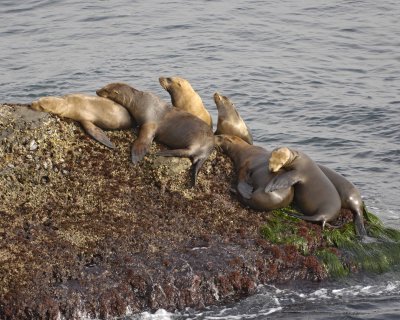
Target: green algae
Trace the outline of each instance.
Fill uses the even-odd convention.
[[[368,219],[366,225],[366,229],[369,236],[363,241],[358,241],[352,231],[352,225],[349,223],[339,230],[325,230],[324,236],[330,244],[340,249],[347,254],[348,259],[357,265],[358,269],[369,272],[380,273],[388,271],[400,263],[400,231],[391,228],[385,227],[378,217],[370,212],[367,213]]]
[[[296,247],[301,253],[305,255],[309,253],[309,247],[307,239],[303,236],[299,235],[299,230],[298,219],[287,215],[286,212],[291,211],[292,213],[293,209],[289,207],[282,209],[274,210],[267,224],[261,227],[261,234],[272,243],[282,245],[292,245]]]
[[[271,213],[268,223],[261,228],[261,234],[271,243],[279,245],[292,244],[305,255],[312,255],[317,257],[323,264],[331,277],[342,277],[348,275],[354,270],[375,273],[380,273],[388,271],[400,264],[400,231],[395,229],[386,227],[378,217],[372,213],[367,211],[365,213],[365,224],[368,235],[365,239],[360,240],[354,232],[354,223],[349,221],[338,227],[331,228],[327,227],[322,231],[321,236],[312,229],[306,230],[303,225],[302,235],[299,235],[300,226],[305,223],[286,214],[295,211],[291,208],[283,208],[285,209],[276,210]],[[317,243],[313,248],[311,245]],[[312,225],[307,223],[308,227]]]
[[[350,272],[350,270],[344,266],[344,265],[337,254],[337,253],[333,252],[328,249],[323,249],[316,252],[316,256],[322,261],[330,276],[334,278],[342,277],[347,276]]]

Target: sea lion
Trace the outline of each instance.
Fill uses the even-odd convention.
[[[80,94],[71,94],[60,97],[51,96],[43,97],[31,103],[31,108],[38,111],[43,111],[51,113],[78,121],[90,136],[99,142],[110,148],[114,148],[114,145],[107,136],[102,129],[127,129],[132,127],[134,123],[132,118],[127,110],[122,106],[108,99],[95,96],[91,96]]]
[[[225,96],[221,96],[217,91],[214,95],[214,100],[216,104],[218,111],[218,118],[217,129],[215,132],[216,135],[224,134],[237,136],[245,141],[250,144],[253,144],[253,140],[252,135],[249,129],[243,120],[238,113],[235,106],[231,100]]]
[[[197,93],[192,87],[190,83],[185,79],[178,77],[160,77],[159,80],[160,85],[169,93],[171,97],[171,101],[174,107],[184,110],[196,116],[207,123],[212,129],[213,124],[211,116],[205,107],[200,96]]]
[[[352,211],[356,234],[361,238],[364,238],[367,234],[363,221],[363,214],[365,211],[365,207],[361,197],[360,193],[354,185],[343,176],[335,171],[327,167],[322,165],[318,165],[323,172],[329,179],[333,184],[339,194],[341,201],[341,207]]]
[[[338,216],[341,208],[341,199],[334,185],[314,161],[305,154],[282,146],[282,148],[274,149],[269,160],[269,171],[276,172],[282,168],[287,171],[273,178],[265,188],[265,192],[269,192],[288,187],[294,186],[294,204],[303,212],[304,216],[291,214],[291,215],[304,220],[314,222],[322,222],[322,229],[327,222],[335,220]]]
[[[133,143],[131,155],[132,162],[136,164],[142,159],[148,151],[153,139],[173,149],[159,152],[156,154],[162,156],[189,157],[192,161],[192,185],[194,186],[196,182],[196,178],[199,170],[214,148],[214,137],[210,127],[206,123],[195,116],[181,109],[175,108],[163,101],[153,93],[138,90],[124,83],[112,83],[96,91],[99,96],[110,99],[126,107],[139,127],[138,137]]]
[[[236,189],[239,194],[239,200],[244,204],[254,209],[264,211],[269,211],[280,208],[285,207],[291,203],[293,198],[293,188],[291,187],[270,192],[265,192],[264,189],[271,179],[275,177],[278,173],[271,173],[268,169],[268,159],[270,158],[271,152],[261,147],[250,145],[239,137],[231,135],[216,135],[216,145],[233,160],[237,173],[237,182]]]

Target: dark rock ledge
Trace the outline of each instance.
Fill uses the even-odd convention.
[[[231,160],[215,151],[199,174],[198,185],[193,189],[188,188],[190,160],[158,157],[152,155],[161,147],[154,144],[149,155],[136,167],[129,162],[130,147],[135,135],[129,131],[107,132],[116,146],[116,150],[109,150],[87,137],[75,122],[32,111],[25,106],[0,104],[0,319],[78,319],[83,316],[104,319],[147,310],[153,311],[163,308],[171,311],[187,307],[198,308],[213,304],[226,303],[254,293],[258,284],[279,283],[295,280],[319,281],[328,278],[328,269],[316,256],[315,251],[327,245],[319,226],[298,221],[286,220],[296,224],[296,235],[303,235],[307,248],[301,243],[269,240],[261,227],[277,220],[273,213],[261,213],[242,207],[229,191],[234,178]]]

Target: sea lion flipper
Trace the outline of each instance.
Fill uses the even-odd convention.
[[[265,192],[270,192],[281,189],[285,189],[290,187],[300,181],[296,171],[288,171],[277,176],[272,179],[265,188]]]
[[[136,139],[132,146],[131,151],[131,160],[133,164],[136,164],[143,159],[147,152],[149,147],[150,146],[140,142],[141,141],[135,142],[137,141]]]
[[[172,157],[190,157],[191,155],[191,153],[189,149],[170,149],[166,150],[160,151],[156,153],[157,156]]]
[[[131,160],[133,164],[136,164],[144,158],[148,151],[150,146],[153,141],[158,126],[154,123],[145,123],[140,127],[138,137],[133,143],[131,150]]]
[[[326,224],[326,219],[321,215],[308,216],[304,215],[299,215],[291,213],[287,213],[288,215],[296,218],[301,219],[308,222],[321,222],[322,226],[322,229],[324,229]]]
[[[192,164],[191,175],[191,185],[193,188],[196,184],[197,176],[200,169],[204,163],[207,158],[200,158]]]
[[[367,234],[363,221],[363,218],[361,212],[356,212],[353,216],[354,223],[355,229],[357,236],[361,239],[363,239]]]
[[[253,187],[245,181],[240,181],[237,186],[237,189],[241,196],[245,199],[251,199],[252,194],[253,190]]]
[[[81,121],[80,123],[87,133],[89,135],[96,140],[106,146],[112,149],[115,148],[114,144],[113,144],[103,130],[96,126],[96,125],[89,121]]]

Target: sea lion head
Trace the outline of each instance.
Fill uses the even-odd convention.
[[[47,96],[49,97],[43,97],[36,101],[32,101],[31,107],[32,109],[38,111],[51,112],[55,113],[59,112],[62,107],[65,103],[64,99],[59,97]]]
[[[162,87],[171,94],[175,92],[179,92],[183,90],[187,90],[194,91],[192,87],[189,82],[185,79],[180,77],[159,77],[159,82]]]
[[[124,83],[111,83],[96,91],[96,94],[101,97],[110,99],[117,103],[121,105],[125,105],[129,103],[132,99],[132,94],[138,90],[135,89],[128,85]]]
[[[272,172],[276,172],[286,165],[291,158],[292,153],[289,148],[285,147],[281,147],[272,151],[269,161],[269,170]]]
[[[217,92],[215,92],[213,96],[213,97],[218,109],[222,106],[225,104],[223,103],[230,102],[229,98],[228,98],[225,96],[221,95]]]
[[[213,97],[218,110],[218,115],[219,117],[230,118],[233,116],[239,118],[240,118],[235,106],[231,100],[227,97],[222,95],[217,92],[215,92]]]

